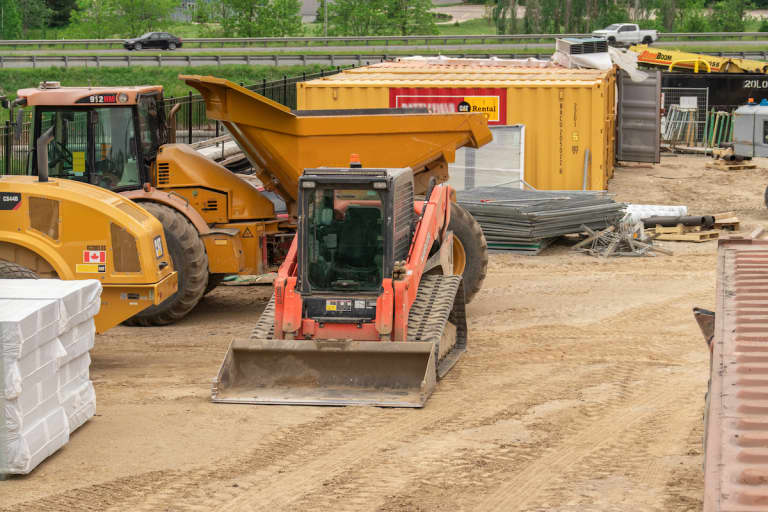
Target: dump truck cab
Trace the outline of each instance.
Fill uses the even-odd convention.
[[[151,174],[159,148],[168,141],[161,86],[122,87],[62,87],[56,82],[42,82],[39,88],[23,89],[19,91],[20,105],[33,107],[35,141],[52,126],[54,139],[48,146],[48,176],[84,182],[118,192],[140,189],[144,183],[152,183]],[[28,164],[31,175],[38,175],[37,160],[32,154]]]

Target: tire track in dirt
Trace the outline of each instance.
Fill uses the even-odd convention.
[[[499,511],[522,510],[551,482],[552,478],[567,472],[570,467],[632,427],[637,423],[656,414],[657,409],[660,404],[668,405],[676,402],[680,397],[680,388],[671,388],[666,383],[657,387],[651,392],[641,394],[638,400],[624,400],[620,407],[613,408],[598,421],[589,423],[587,427],[581,429],[519,472],[494,492],[478,503],[477,509],[487,511]]]
[[[503,401],[496,401],[491,409],[486,401],[482,410],[470,409],[463,414],[438,422],[430,429],[414,433],[413,437],[401,439],[396,443],[381,446],[377,452],[348,466],[344,471],[322,481],[322,486],[306,494],[290,506],[298,510],[322,510],[351,511],[360,510],[364,504],[369,508],[383,505],[388,496],[410,487],[413,482],[430,481],[454,465],[462,456],[457,448],[447,451],[433,440],[452,436],[457,444],[461,445],[461,432],[489,425],[488,416],[504,416],[504,412],[508,412],[509,404]],[[612,370],[606,369],[597,372],[585,367],[568,374],[549,375],[539,380],[537,385],[526,389],[515,397],[519,401],[523,401],[529,409],[550,400],[553,393],[561,391],[575,378],[590,385],[603,381]],[[414,450],[418,450],[419,464],[408,463],[407,457]],[[397,450],[407,446],[408,454],[398,457]],[[520,416],[525,411],[521,410],[505,416]],[[458,390],[446,390],[448,396]],[[497,390],[489,390],[493,394]]]
[[[466,397],[450,410],[440,410],[439,395],[459,392],[448,388],[448,382],[444,381],[427,409],[416,413],[406,411],[404,419],[393,424],[379,421],[358,432],[348,432],[345,437],[354,441],[341,445],[337,451],[318,458],[307,459],[301,458],[287,462],[286,466],[296,465],[294,471],[281,474],[278,478],[270,478],[275,472],[259,471],[257,475],[251,475],[238,484],[238,491],[219,491],[209,495],[207,499],[194,505],[194,509],[202,510],[217,504],[224,503],[221,509],[260,509],[275,510],[292,505],[301,507],[301,503],[310,504],[311,500],[302,499],[298,504],[293,503],[302,497],[309,498],[323,493],[323,488],[335,481],[344,481],[349,469],[364,462],[364,466],[371,466],[370,459],[376,459],[393,442],[408,438],[410,432],[419,433],[435,422],[442,423],[448,422],[463,423],[465,415],[475,409],[480,410],[487,408],[487,403],[479,407],[474,407],[476,397]],[[642,363],[627,361],[622,364],[609,366],[605,373],[600,373],[594,382],[610,381],[619,383],[616,399],[621,402],[629,398],[628,391],[638,364]],[[353,509],[363,501],[370,503],[372,496],[384,496],[400,485],[401,479],[390,479],[379,480],[375,491],[360,493],[368,486],[356,486],[348,497]],[[542,394],[547,395],[562,387],[563,381],[549,389],[542,385],[542,378],[534,378],[535,386]],[[593,409],[588,409],[584,416],[589,418],[598,413]],[[407,479],[415,479],[425,471],[417,470]],[[258,489],[255,493],[249,490],[256,486],[258,481]],[[246,495],[231,498],[244,491]],[[649,363],[658,366],[658,362],[653,361]],[[539,350],[534,346],[533,351]]]
[[[704,426],[703,421],[695,422],[686,439],[684,445],[686,458],[694,460],[689,463],[681,465],[672,472],[668,479],[664,488],[664,495],[663,511],[697,511],[703,508],[703,442]],[[702,405],[698,418],[703,416],[704,407]]]
[[[431,509],[450,503],[453,510],[482,510],[475,502],[467,502],[464,496],[478,496],[488,485],[488,481],[507,479],[512,475],[527,474],[530,462],[546,455],[545,450],[565,441],[565,435],[575,436],[591,430],[594,420],[610,425],[615,421],[610,411],[628,404],[626,408],[632,409],[635,398],[650,381],[667,381],[666,370],[685,372],[681,365],[688,363],[692,344],[691,339],[676,332],[674,338],[665,333],[657,333],[649,339],[643,327],[636,319],[668,314],[670,306],[677,304],[684,298],[676,297],[660,303],[649,304],[627,310],[617,317],[592,324],[579,330],[575,337],[593,342],[583,347],[585,364],[595,356],[591,354],[597,344],[599,352],[610,352],[605,359],[615,362],[603,381],[612,383],[612,390],[601,390],[601,403],[578,407],[579,411],[574,419],[556,422],[568,426],[542,435],[530,446],[514,446],[510,451],[501,447],[492,451],[470,451],[453,461],[446,461],[447,470],[433,473],[422,479],[430,484],[417,484],[389,496],[390,502],[380,510],[410,510],[418,508]],[[627,328],[622,333],[622,350],[613,350],[605,345],[606,338],[599,334],[616,324],[629,326],[638,325],[637,333]],[[578,355],[570,354],[563,362],[568,369],[578,365]],[[684,408],[680,408],[673,398],[666,402],[668,410],[685,414]],[[574,374],[574,384],[580,387],[586,385]],[[543,338],[549,338],[549,331],[545,329],[538,334]],[[572,494],[558,503],[571,502]],[[635,468],[645,466],[644,461],[637,461]],[[598,469],[590,466],[586,470],[594,472]],[[542,430],[552,426],[541,423]],[[640,381],[638,372],[647,376]],[[553,330],[558,331],[562,326],[553,326]],[[589,331],[598,333],[590,338]],[[657,404],[646,401],[646,405],[652,406]],[[615,459],[622,460],[620,451]],[[700,390],[694,387],[694,396]],[[436,492],[435,481],[440,483]],[[423,498],[432,495],[433,500]],[[557,396],[544,393],[552,398]],[[643,360],[646,355],[651,359]]]
[[[550,503],[567,503],[587,509],[609,503],[618,509],[670,511],[661,504],[663,496],[653,493],[652,489],[663,489],[683,454],[686,439],[694,424],[700,421],[700,417],[689,409],[680,407],[680,403],[688,403],[700,397],[696,378],[687,372],[679,375],[670,383],[681,390],[670,400],[657,404],[652,415],[635,423],[571,466],[567,470],[548,479],[547,486],[522,510],[545,510]],[[573,493],[575,488],[579,489],[579,493]]]
[[[94,485],[79,488],[37,500],[32,500],[5,508],[0,508],[1,512],[51,511],[72,510],[89,510],[102,511],[114,506],[119,510],[133,510],[142,503],[152,500],[152,496],[165,496],[175,493],[183,493],[186,486],[194,486],[199,482],[235,473],[241,468],[260,466],[285,457],[292,451],[299,449],[302,439],[316,432],[334,428],[344,423],[347,419],[343,409],[329,409],[327,414],[297,426],[277,430],[271,435],[256,449],[250,447],[246,454],[230,459],[219,461],[212,466],[205,466],[185,471],[176,470],[147,472]],[[170,502],[160,504],[167,507]]]
[[[194,508],[201,510],[211,507],[217,510],[279,510],[295,506],[293,502],[309,494],[322,490],[324,483],[344,473],[350,468],[364,461],[372,461],[392,443],[402,440],[409,441],[431,431],[434,424],[483,409],[487,404],[482,404],[483,390],[475,390],[455,401],[455,397],[462,390],[445,388],[457,388],[461,385],[454,379],[449,378],[441,382],[442,390],[432,396],[426,408],[419,410],[371,410],[361,428],[328,441],[337,443],[336,450],[323,454],[309,454],[305,457],[286,460],[285,472],[278,473],[269,467],[248,476],[239,485],[245,490],[245,494],[229,500],[219,492],[211,496]],[[522,379],[523,383],[530,386],[545,379],[547,370],[541,367],[534,374]]]

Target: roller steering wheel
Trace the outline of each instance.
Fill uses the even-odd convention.
[[[49,163],[49,167],[53,167],[57,165],[62,161],[72,167],[73,160],[73,156],[71,151],[62,143],[60,141],[54,140],[54,145],[52,153],[55,154],[53,158]]]

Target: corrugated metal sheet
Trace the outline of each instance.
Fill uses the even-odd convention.
[[[382,73],[346,72],[326,78],[297,84],[297,109],[389,108],[404,105],[398,97],[410,94],[418,97],[419,101],[411,100],[411,104],[426,105],[439,111],[463,108],[491,108],[494,101],[499,105],[499,115],[488,124],[507,125],[522,124],[526,126],[525,178],[528,183],[540,190],[581,190],[586,150],[589,149],[588,170],[588,190],[604,190],[613,173],[615,110],[615,75],[614,71],[572,70],[561,68],[522,68],[520,73],[505,72],[476,74],[476,67],[465,65],[465,72],[457,71],[430,74],[390,73],[390,67],[382,67]]]
[[[457,72],[453,70],[415,72],[411,70],[407,72],[396,72],[384,71],[377,73],[342,73],[318,80],[327,83],[383,81],[423,81],[427,80],[431,82],[446,81],[453,83],[458,81],[465,82],[492,82],[529,81],[574,81],[578,82],[602,80],[604,73],[584,73],[579,70],[562,70],[555,73],[544,70],[528,70],[517,72],[496,71],[484,73],[478,73],[475,69],[462,72]]]
[[[388,61],[374,64],[360,68],[355,68],[359,71],[364,69],[368,69],[374,72],[381,69],[421,68],[426,66],[452,68],[456,69],[469,68],[533,68],[563,68],[560,65],[550,60],[530,58],[524,59],[496,59],[448,58],[447,57],[416,57],[402,58],[392,61]]]
[[[732,238],[719,240],[717,285],[716,290],[717,306],[712,350],[705,437],[704,499],[703,508],[704,512],[747,511],[768,511],[768,378],[768,253],[768,241]]]
[[[557,75],[566,73],[577,76],[603,76],[604,71],[589,69],[569,69],[550,61],[538,61],[547,65],[539,65],[528,60],[521,61],[513,65],[505,64],[501,61],[455,60],[434,61],[426,60],[384,62],[362,67],[347,70],[345,74],[427,74],[441,73],[506,74],[523,74],[527,73]]]

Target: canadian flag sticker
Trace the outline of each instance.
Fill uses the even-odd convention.
[[[98,250],[95,251],[91,250],[84,250],[83,253],[83,263],[106,263],[106,251]]]

